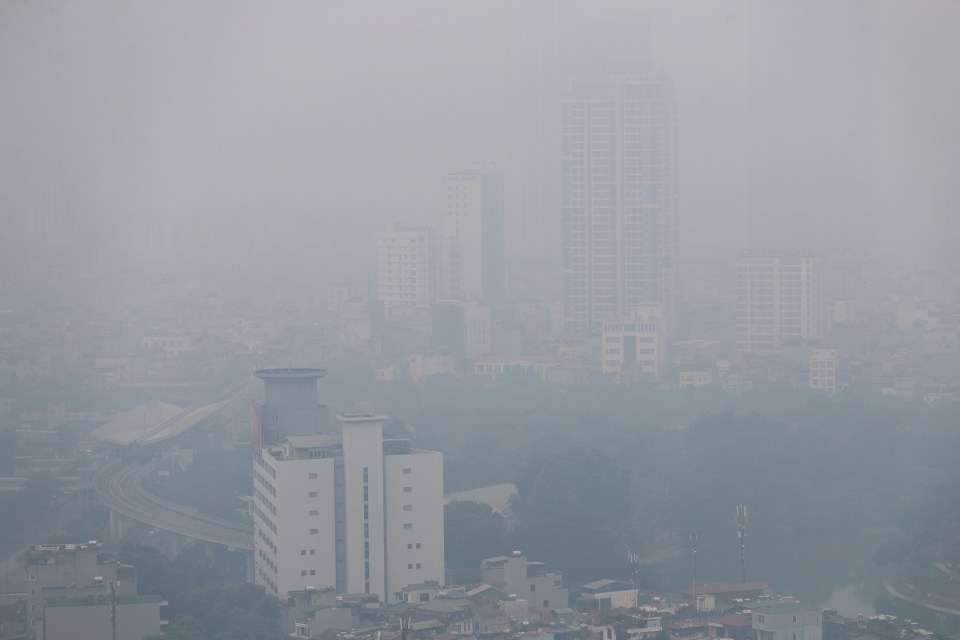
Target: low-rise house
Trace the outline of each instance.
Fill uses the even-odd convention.
[[[752,624],[757,640],[822,640],[821,609],[798,603],[783,603],[775,602],[752,607]]]
[[[624,582],[608,579],[601,579],[582,585],[579,601],[582,610],[586,611],[603,612],[619,608],[632,609],[638,605],[638,591],[632,585]]]
[[[750,613],[731,613],[712,620],[708,621],[708,632],[710,638],[727,638],[733,640],[753,640],[755,636],[752,626],[752,618]]]
[[[527,600],[542,611],[549,611],[555,608],[569,606],[569,593],[562,583],[562,573],[548,568],[544,563],[530,561],[519,551],[515,551],[509,556],[500,556],[484,559],[481,564],[482,581],[515,596],[519,599]]]

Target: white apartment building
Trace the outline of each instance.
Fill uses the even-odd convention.
[[[484,559],[481,563],[481,581],[516,597],[520,600],[525,600],[543,611],[569,607],[569,592],[563,585],[562,572],[548,569],[544,563],[529,561],[521,551],[515,551],[509,556],[500,556]]]
[[[666,356],[667,328],[664,321],[662,305],[658,304],[639,305],[630,312],[622,315],[618,318],[603,323],[602,344],[602,373],[610,374],[634,373],[643,376],[657,377],[661,375]]]
[[[814,390],[835,393],[837,389],[837,372],[839,368],[839,349],[814,349],[810,355],[809,377],[809,387]]]
[[[789,345],[794,345],[820,337],[822,331],[820,262],[818,258],[793,252],[772,252],[744,256],[737,266],[737,305],[736,309],[738,348],[750,352],[775,352]]]
[[[497,304],[505,298],[506,276],[504,200],[504,182],[502,172],[474,170],[449,173],[445,179],[445,209],[441,227],[442,234],[440,286],[443,298],[454,300],[480,300],[487,304]]]
[[[383,303],[387,318],[391,319],[420,310],[425,314],[435,298],[435,284],[436,250],[434,229],[396,226],[392,229],[378,232],[376,244],[377,264],[377,299]]]
[[[821,610],[814,607],[807,606],[800,603],[774,603],[752,607],[752,626],[756,633],[757,640],[822,640],[822,629]]]
[[[373,413],[340,414],[333,434],[287,435],[282,442],[264,447],[254,462],[255,582],[277,597],[308,588],[335,587],[338,593],[372,593],[386,602],[396,602],[404,585],[444,580],[444,566],[442,453],[412,449],[408,440],[383,440],[382,426],[387,416]]]

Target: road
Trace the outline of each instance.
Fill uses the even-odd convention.
[[[142,485],[143,479],[154,470],[154,462],[133,462],[125,465],[118,460],[107,464],[97,472],[94,482],[97,496],[110,509],[126,517],[153,527],[198,540],[220,544],[237,549],[253,550],[253,526],[199,513],[194,510],[163,499],[145,490]]]

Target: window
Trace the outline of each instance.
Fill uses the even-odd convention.
[[[412,487],[408,486],[404,486],[402,490],[403,493],[411,493],[412,491]]]
[[[314,549],[310,549],[309,551],[309,555],[316,555],[316,550]]]
[[[306,570],[301,570],[301,576],[306,576],[307,574]]]
[[[412,570],[413,569],[413,565],[411,564],[407,564],[407,568],[408,570]]]
[[[312,491],[310,492],[309,493],[309,497],[313,498],[318,497],[318,492],[316,491]]]
[[[305,556],[307,553],[306,549],[301,549],[300,552],[301,556]]]
[[[319,530],[317,529],[310,529],[309,531],[310,535],[317,535],[319,532]]]
[[[312,569],[311,569],[309,573],[310,573],[311,577],[312,576],[316,575],[316,570]]]
[[[417,542],[419,543],[416,543],[416,549],[421,549],[421,543]]]
[[[425,602],[429,600],[429,594],[427,593],[421,593],[419,597],[420,602]]]
[[[412,543],[408,543],[406,546],[408,550],[411,549],[413,549],[413,545]]]
[[[549,601],[547,600],[543,600],[543,608],[545,609],[549,609]]]
[[[403,474],[407,475],[412,474],[412,469],[410,468],[403,468],[402,471]]]
[[[536,590],[536,586],[535,584],[531,584],[530,587],[530,592],[535,592]]]
[[[792,622],[796,623],[797,621],[797,617],[795,614],[792,618]]]
[[[318,516],[319,513],[318,510],[310,510],[309,513],[310,516]]]
[[[318,478],[318,474],[316,473],[309,473],[308,478],[309,479],[316,479]]]
[[[413,528],[413,524],[411,523],[404,523],[403,526],[404,529],[411,529]]]
[[[403,507],[403,511],[411,511],[413,510],[413,506],[411,505],[404,505]]]
[[[421,569],[421,563],[416,563],[416,567],[417,569]]]

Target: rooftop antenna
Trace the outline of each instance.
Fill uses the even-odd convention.
[[[741,568],[741,581],[744,585],[746,582],[745,552],[746,540],[747,508],[741,503],[736,506],[736,520],[738,527],[738,537],[740,545],[739,555]]]

